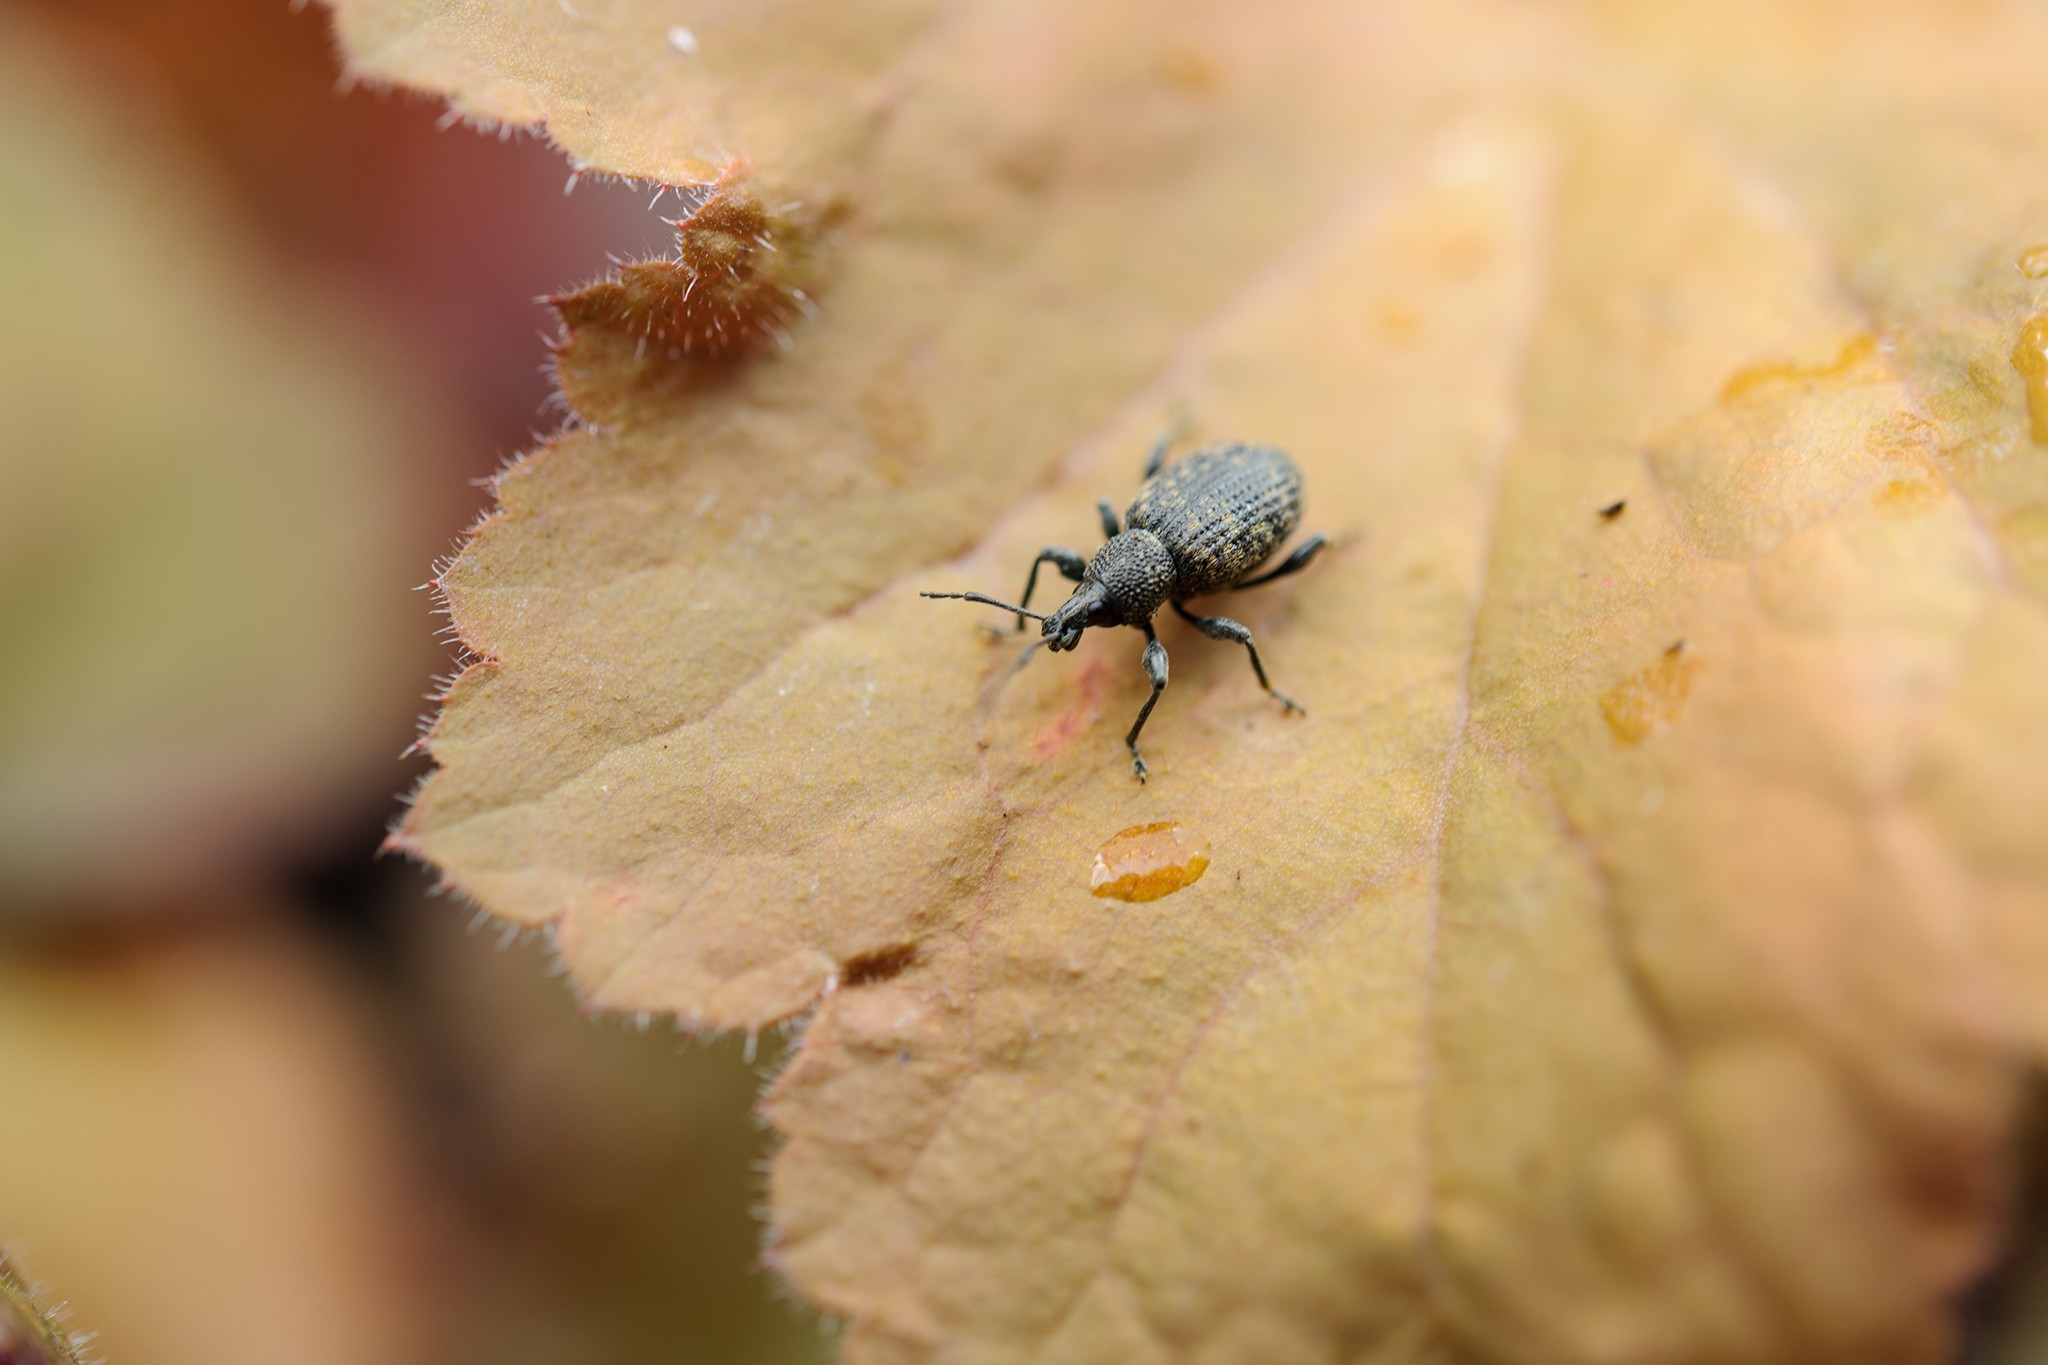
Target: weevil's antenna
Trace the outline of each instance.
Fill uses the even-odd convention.
[[[1047,619],[1047,617],[1020,607],[1012,605],[984,595],[970,592],[960,593],[920,592],[920,596],[928,598],[965,600],[997,607],[1005,611],[1043,621]]]

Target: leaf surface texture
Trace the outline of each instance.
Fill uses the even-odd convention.
[[[1953,1346],[1949,1304],[1994,1247],[2016,1071],[2044,1040],[2048,775],[2048,450],[2034,439],[2028,328],[2048,290],[2017,264],[2048,235],[2048,134],[2036,111],[2048,29],[2039,7],[1902,5],[707,5],[679,49],[666,6],[544,0],[490,7],[343,0],[339,28],[364,71],[442,91],[471,116],[545,125],[576,164],[629,176],[746,185],[806,267],[775,277],[750,248],[732,278],[814,300],[769,347],[684,347],[658,278],[564,300],[563,388],[584,418],[499,481],[500,505],[442,581],[473,663],[429,735],[439,764],[398,837],[502,917],[546,924],[592,1002],[742,1030],[810,1019],[769,1111],[788,1141],[773,1174],[772,1259],[849,1329],[849,1361],[1936,1361]],[[1146,443],[1178,411],[1200,435],[1280,444],[1306,472],[1307,525],[1340,541],[1310,571],[1214,608],[1243,620],[1306,719],[1281,715],[1233,647],[1162,621],[1173,678],[1146,734],[1151,785],[1134,785],[1120,738],[1146,692],[1135,635],[1100,633],[982,698],[1016,653],[917,588],[1012,593],[1040,545],[1095,545],[1094,498],[1128,501]],[[1094,851],[1121,829],[1169,820],[1208,851],[1207,875],[1163,899],[1123,905],[1089,895]]]

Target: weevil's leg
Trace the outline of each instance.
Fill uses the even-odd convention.
[[[1098,499],[1098,509],[1105,538],[1114,539],[1120,532],[1118,513],[1108,498]]]
[[[1050,561],[1068,580],[1082,582],[1086,569],[1086,561],[1075,551],[1059,547],[1046,547],[1040,551],[1030,570],[1024,590],[1017,606],[1028,607],[1034,589],[1039,566]],[[1026,618],[1020,614],[1017,619],[1016,631],[1024,631]]]
[[[1139,734],[1168,682],[1168,656],[1151,626],[1148,622],[1142,627],[1148,640],[1141,662],[1152,687],[1152,692],[1143,705],[1126,739],[1132,758],[1134,774],[1142,784],[1147,780],[1147,769],[1140,755],[1137,742]]]
[[[1328,536],[1318,532],[1299,547],[1278,566],[1266,573],[1233,585],[1233,591],[1255,587],[1298,572],[1307,567],[1328,543]]]
[[[1156,475],[1163,466],[1166,456],[1177,434],[1180,424],[1177,422],[1165,428],[1155,440],[1149,452],[1143,469],[1142,480],[1148,481]]]
[[[1149,451],[1142,478],[1147,481],[1156,475],[1163,466],[1167,453],[1174,442],[1189,433],[1193,425],[1192,413],[1185,400],[1177,400],[1170,405],[1171,414],[1167,425],[1157,437]]]
[[[1204,617],[1189,612],[1176,601],[1172,607],[1179,615],[1213,639],[1238,642],[1247,648],[1252,666],[1262,688],[1282,703],[1286,710],[1305,713],[1305,709],[1290,698],[1274,689],[1268,680],[1250,631],[1242,624],[1224,617]]]

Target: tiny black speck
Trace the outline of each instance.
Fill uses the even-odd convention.
[[[1599,509],[1598,515],[1604,520],[1611,521],[1617,518],[1624,512],[1627,504],[1624,498]]]

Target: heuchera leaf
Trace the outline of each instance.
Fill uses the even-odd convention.
[[[671,6],[541,0],[483,8],[342,0],[339,28],[363,70],[445,92],[464,113],[545,125],[578,164],[626,175],[748,185],[810,260],[781,344],[707,356],[673,342],[644,270],[564,301],[563,389],[585,417],[499,481],[499,506],[441,582],[473,660],[428,736],[440,766],[395,838],[502,917],[547,924],[590,1002],[747,1030],[807,1016],[804,1044],[774,1092],[773,1260],[849,1329],[850,1361],[1938,1361],[1953,1348],[1952,1301],[1994,1248],[2017,1073],[2048,1039],[2048,450],[2036,438],[2048,367],[2029,351],[2048,288],[2025,263],[2048,237],[2048,17],[2024,5],[1363,5],[705,6],[676,44]],[[1135,635],[1097,635],[983,698],[1016,654],[997,612],[918,599],[917,588],[1012,593],[1040,545],[1094,545],[1096,496],[1127,500],[1147,441],[1178,413],[1200,434],[1281,444],[1305,469],[1309,525],[1340,544],[1305,574],[1229,602],[1307,718],[1281,715],[1235,649],[1164,622],[1172,680],[1147,732],[1151,784],[1136,786],[1119,739],[1146,692]],[[1121,831],[1167,822],[1208,867],[1157,900],[1091,896],[1097,852]]]

